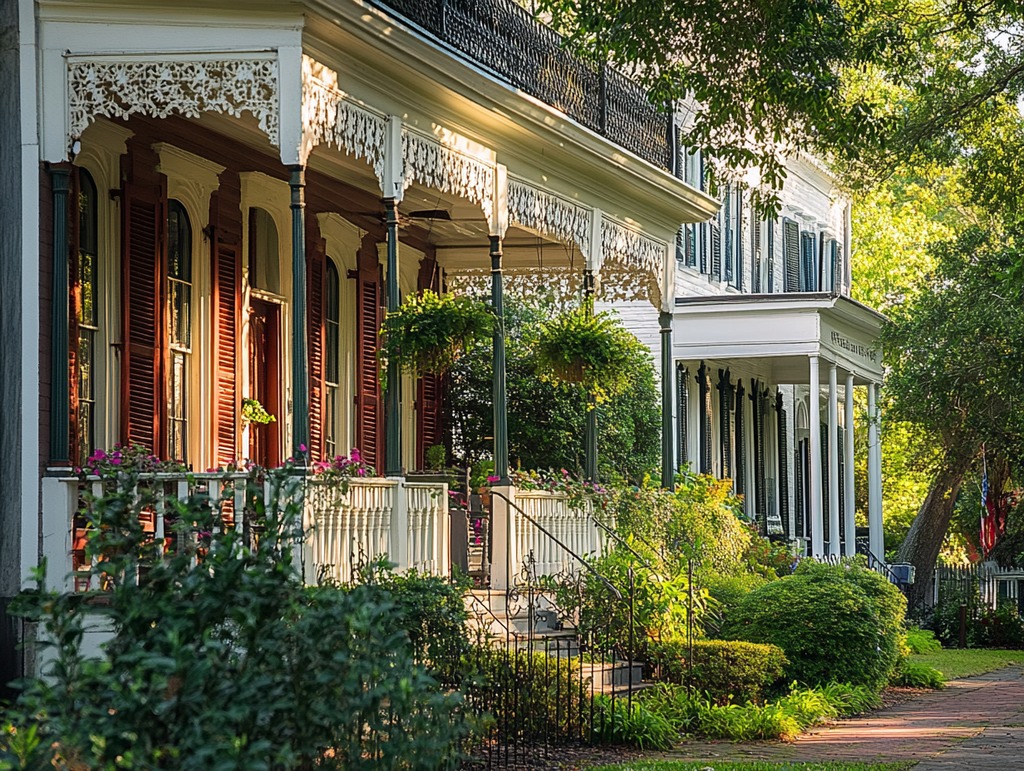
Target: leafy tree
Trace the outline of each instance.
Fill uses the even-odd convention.
[[[508,399],[509,452],[513,464],[526,469],[559,468],[581,471],[584,459],[583,437],[586,419],[586,395],[578,385],[560,383],[542,376],[532,349],[540,324],[552,314],[551,304],[509,297],[505,304],[506,354],[506,383]],[[660,401],[653,362],[648,351],[638,343],[632,354],[628,386],[619,394],[598,404],[598,452],[600,473],[604,479],[624,477],[639,482],[656,464],[660,455]],[[492,448],[492,350],[490,341],[471,346],[450,370],[446,406],[455,456],[470,464],[489,455]]]
[[[956,239],[935,249],[936,269],[928,276],[926,288],[908,302],[890,310],[892,321],[882,334],[890,371],[887,378],[888,413],[893,419],[910,421],[924,431],[935,446],[934,474],[930,488],[900,550],[898,559],[913,563],[922,577],[930,574],[951,519],[959,489],[984,444],[990,459],[999,459],[1015,471],[1024,450],[1024,414],[1017,406],[1024,382],[1015,353],[1024,348],[1024,295],[1005,281],[1006,272],[1022,259],[1011,238],[999,238],[973,227]],[[915,593],[923,592],[923,581]]]

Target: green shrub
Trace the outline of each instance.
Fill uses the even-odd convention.
[[[722,637],[779,645],[789,660],[787,676],[807,685],[819,685],[835,681],[880,688],[886,684],[904,657],[903,628],[905,601],[899,591],[881,576],[856,564],[830,566],[805,562],[795,574],[772,582],[748,594],[735,610],[722,632]]]
[[[935,653],[940,651],[942,646],[936,638],[934,633],[930,630],[915,628],[909,628],[906,633],[906,641],[909,651],[913,654],[920,654]]]
[[[202,496],[175,503],[177,519],[167,534],[176,547],[166,551],[143,532],[138,515],[157,502],[145,485],[129,475],[106,497],[91,502],[85,513],[91,525],[86,551],[94,585],[104,585],[101,603],[81,594],[64,595],[41,588],[21,598],[21,612],[44,632],[46,678],[28,682],[18,701],[6,714],[17,732],[0,738],[0,765],[31,750],[30,767],[211,769],[225,767],[255,769],[311,767],[357,769],[394,767],[431,769],[454,763],[458,744],[469,728],[459,695],[443,687],[418,663],[394,593],[379,585],[305,587],[291,557],[301,531],[294,479],[272,472],[268,478],[276,501],[254,516],[252,531],[261,533],[257,544],[240,529],[223,527],[218,509]],[[82,651],[83,630],[101,618],[114,631],[100,658],[85,657]],[[263,499],[263,480],[253,477],[248,500]],[[136,566],[147,565],[137,581]],[[34,735],[36,749],[26,748]]]
[[[390,595],[400,616],[400,625],[407,631],[417,662],[424,665],[441,682],[456,688],[461,681],[461,663],[471,646],[469,630],[467,625],[468,613],[463,595],[469,580],[451,581],[444,577],[425,574],[412,570],[402,573],[395,573],[387,561],[377,561],[362,571],[362,581],[378,585]]]
[[[941,672],[931,666],[917,662],[909,661],[904,664],[902,670],[893,680],[892,685],[920,688],[942,689],[945,685],[945,681]]]
[[[463,689],[467,702],[476,710],[487,714],[494,729],[528,739],[549,740],[577,738],[587,732],[591,717],[589,706],[590,685],[581,672],[579,659],[567,659],[538,652],[510,651],[485,644],[472,646],[463,663],[466,679]]]
[[[667,568],[655,553],[640,542],[627,538],[630,549],[619,546],[591,561],[593,571],[581,571],[560,582],[550,582],[559,608],[575,617],[578,627],[585,637],[593,637],[599,648],[615,648],[621,656],[644,660],[649,644],[659,641],[677,641],[685,638],[688,618],[692,618],[694,634],[702,636],[702,620],[706,607],[706,591],[695,588],[692,594],[688,591],[688,576],[684,573],[663,573],[658,568]],[[629,573],[633,576],[633,628],[630,634]],[[621,598],[616,596],[609,584],[621,593]]]
[[[764,585],[767,581],[764,577],[753,573],[740,573],[736,575],[727,575],[713,574],[707,578],[705,582],[707,587],[709,612],[705,627],[709,636],[717,636],[733,609],[735,609],[749,592]]]
[[[594,700],[595,713],[594,720],[594,730],[597,737],[605,743],[633,746],[643,750],[661,750],[670,749],[679,738],[679,732],[665,716],[656,710],[650,709],[641,699],[635,698],[631,702],[622,695],[614,699],[604,694],[596,694]]]
[[[760,703],[771,690],[781,682],[788,662],[782,650],[775,645],[764,645],[740,641],[694,640],[693,645],[693,657],[689,667],[687,661],[690,647],[684,642],[659,643],[650,646],[649,663],[660,671],[660,678],[666,682],[690,686],[705,692],[711,701],[723,705],[732,701]]]

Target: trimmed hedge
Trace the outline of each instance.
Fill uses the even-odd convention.
[[[788,661],[782,649],[775,645],[723,640],[701,640],[693,642],[693,657],[691,667],[687,667],[688,645],[682,642],[652,644],[650,651],[650,663],[660,669],[660,679],[667,682],[689,686],[707,693],[709,700],[719,704],[734,702],[763,703],[765,696],[782,683]]]
[[[770,583],[748,594],[731,615],[722,631],[722,637],[779,645],[789,660],[787,676],[811,687],[837,681],[878,689],[885,686],[897,672],[906,654],[903,627],[906,602],[899,590],[880,575],[857,564],[846,563],[836,566],[805,561],[795,574]]]

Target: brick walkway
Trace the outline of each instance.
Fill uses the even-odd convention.
[[[1024,769],[1024,672],[1019,668],[1009,668],[983,676],[951,682],[944,691],[930,692],[910,702],[817,729],[788,744],[768,742],[737,744],[722,742],[687,744],[668,754],[670,758],[712,762],[717,760],[836,761],[884,762],[912,760],[919,762],[914,771]]]

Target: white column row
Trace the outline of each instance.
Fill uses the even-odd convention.
[[[856,553],[854,513],[855,509],[854,454],[854,375],[848,372],[845,381],[845,431],[843,447],[839,447],[838,432],[839,394],[837,365],[828,363],[828,478],[829,542],[826,547],[824,539],[824,503],[820,406],[820,377],[819,356],[809,356],[809,442],[810,468],[808,513],[811,527],[811,555],[815,557],[830,556],[851,556]],[[869,549],[875,558],[884,560],[884,540],[882,528],[881,447],[880,441],[879,383],[870,383],[868,387],[868,503]],[[847,515],[840,534],[840,482],[839,461],[841,451],[844,458],[844,509]]]

